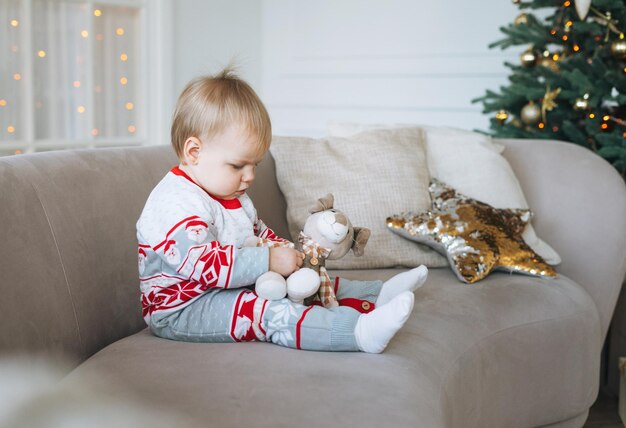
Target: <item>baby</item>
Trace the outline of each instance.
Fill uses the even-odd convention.
[[[181,163],[170,170],[151,192],[137,224],[140,283],[143,317],[155,335],[172,340],[203,342],[269,341],[291,348],[326,351],[358,351],[380,353],[409,317],[414,303],[414,291],[426,281],[427,269],[423,266],[397,275],[386,282],[335,279],[337,298],[349,301],[367,301],[369,304],[336,307],[332,309],[296,304],[287,299],[268,301],[257,296],[251,287],[259,276],[269,270],[288,276],[302,266],[304,255],[291,248],[244,247],[244,240],[252,235],[271,240],[284,241],[262,222],[246,192],[255,178],[255,169],[268,150],[271,140],[271,122],[264,105],[248,84],[227,69],[217,75],[197,78],[188,84],[178,99],[171,130],[172,144]]]

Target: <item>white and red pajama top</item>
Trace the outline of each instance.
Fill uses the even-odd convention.
[[[174,167],[157,185],[150,194],[137,223],[138,259],[142,307],[144,320],[149,324],[151,316],[155,313],[164,314],[178,311],[209,290],[217,288],[235,288],[253,284],[257,277],[268,270],[270,249],[262,247],[242,247],[246,238],[253,236],[275,240],[282,240],[258,218],[251,199],[245,194],[233,200],[220,200],[211,196],[178,167]],[[246,263],[246,267],[236,265],[236,260],[255,260],[255,263]],[[250,265],[255,265],[258,272],[250,272]]]

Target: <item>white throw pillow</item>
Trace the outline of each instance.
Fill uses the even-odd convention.
[[[348,269],[381,268],[398,266],[413,267],[423,264],[432,267],[448,266],[447,259],[427,246],[419,246],[387,230],[386,219],[391,213],[426,210],[431,206],[428,191],[429,177],[423,140],[423,131],[418,128],[381,130],[362,133],[348,138],[333,137],[322,139],[274,136],[270,150],[275,160],[277,180],[287,202],[287,219],[291,237],[295,240],[309,214],[308,210],[317,199],[329,193],[334,195],[336,208],[344,212],[355,226],[368,228],[373,232],[362,256],[357,258],[352,252],[340,259],[327,261],[327,266],[332,269]]]
[[[501,154],[504,149],[503,145],[496,143],[488,136],[474,132],[454,128],[427,126],[418,126],[425,130],[428,167],[431,176],[436,178],[454,188],[460,193],[498,208],[521,208],[530,209],[524,195],[520,184],[509,163]],[[531,224],[529,224],[522,236],[526,243],[549,264],[554,265],[561,263],[561,258],[555,250],[537,236]],[[357,124],[353,123],[329,122],[329,135],[348,137],[353,133],[376,129],[393,129],[399,127],[406,129],[407,125]]]
[[[473,144],[477,144],[486,149],[490,149],[501,153],[505,150],[505,146],[494,141],[490,136],[470,131],[457,128],[412,124],[366,124],[351,122],[329,121],[327,127],[329,136],[348,138],[358,133],[381,129],[390,129],[419,127],[425,131],[426,145],[428,141],[437,142],[442,140],[459,139],[463,138],[465,143],[469,142]]]

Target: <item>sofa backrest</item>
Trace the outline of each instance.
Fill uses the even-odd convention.
[[[0,291],[0,351],[40,351],[74,366],[110,343],[145,328],[140,309],[137,263],[136,221],[151,190],[177,161],[169,145],[148,147],[63,151],[0,158]],[[597,305],[605,335],[626,270],[626,188],[622,179],[606,161],[588,150],[569,143],[540,140],[498,140],[506,146],[504,155],[512,165],[535,216],[533,224],[537,233],[561,255],[563,262],[556,270],[584,286]],[[286,204],[277,184],[273,159],[269,155],[257,170],[257,178],[250,191],[260,217],[281,236],[289,237],[285,216]]]

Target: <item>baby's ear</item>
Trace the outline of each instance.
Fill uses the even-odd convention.
[[[201,142],[198,138],[194,137],[189,137],[185,142],[183,146],[183,151],[182,155],[183,159],[183,164],[187,164],[196,165],[198,161],[198,156],[201,149]]]
[[[328,210],[333,208],[334,200],[334,196],[330,193],[325,196],[317,200],[316,204],[310,208],[309,211],[312,214],[323,211]]]
[[[354,227],[354,236],[352,249],[356,257],[364,255],[364,248],[369,239],[371,235],[370,229],[361,227]]]

